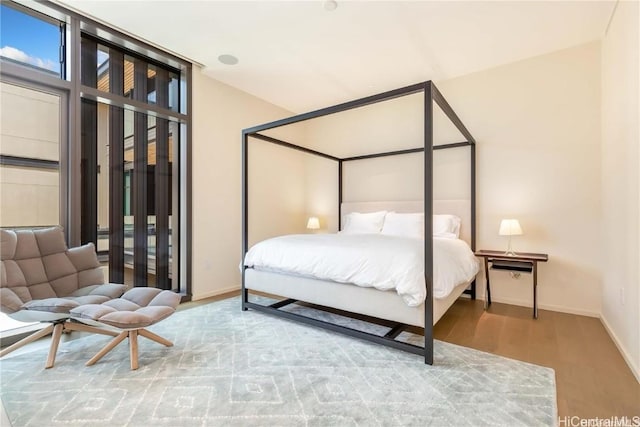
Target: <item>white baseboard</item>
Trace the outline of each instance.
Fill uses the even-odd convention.
[[[640,384],[640,371],[639,367],[635,365],[634,361],[632,359],[629,355],[626,349],[622,344],[604,316],[605,315],[600,314],[600,319],[605,329],[608,333],[611,338],[622,355],[625,361],[636,378],[636,379]]]
[[[542,304],[538,303],[538,309],[548,310],[553,311],[571,314],[573,314],[599,318],[601,314],[598,312],[559,305]],[[492,302],[502,303],[532,308],[532,302],[527,300],[527,302],[520,300],[507,298],[497,297],[492,296]],[[484,299],[484,297],[480,299]]]
[[[192,300],[195,301],[220,295],[223,294],[239,290],[241,289],[241,285],[234,285],[236,286],[231,286],[226,288],[220,289],[213,291],[201,294],[195,295],[192,296]]]

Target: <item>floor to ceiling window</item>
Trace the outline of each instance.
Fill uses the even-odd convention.
[[[137,286],[153,286],[165,289],[173,289],[173,277],[178,277],[180,264],[173,254],[179,252],[180,244],[179,209],[176,177],[180,177],[180,148],[182,144],[180,128],[182,124],[176,114],[180,112],[180,70],[153,61],[84,33],[81,44],[81,73],[83,86],[98,91],[99,99],[83,99],[81,112],[82,130],[82,240],[97,242],[98,251],[109,265],[110,280]],[[137,101],[135,108],[120,107],[110,100],[121,101],[123,97]]]
[[[188,247],[189,217],[189,100],[191,67],[189,63],[51,3],[3,1],[1,5],[0,87],[1,93],[0,198],[0,228],[32,228],[56,225],[63,226],[70,246],[95,242],[101,261],[108,267],[110,281],[137,286],[153,286],[190,295]]]

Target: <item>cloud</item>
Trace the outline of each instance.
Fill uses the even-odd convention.
[[[31,56],[24,52],[16,48],[9,46],[5,46],[0,49],[0,56],[2,56],[20,62],[29,64],[37,67],[42,68],[56,72],[59,72],[59,63],[53,61],[48,59],[42,59],[37,57]]]

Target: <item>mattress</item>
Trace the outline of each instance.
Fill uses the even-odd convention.
[[[400,296],[394,291],[381,291],[374,288],[369,288],[278,273],[251,269],[247,269],[245,273],[245,287],[254,291],[258,291],[360,314],[421,327],[425,327],[424,314],[424,304],[412,307],[408,306]],[[471,281],[458,284],[446,298],[433,299],[433,325],[437,322],[469,285]]]
[[[385,291],[394,291],[410,308],[419,306],[425,301],[426,293],[424,274],[424,245],[421,239],[374,234],[312,234],[282,236],[266,240],[257,244],[250,249],[245,258],[245,266],[262,271],[325,281],[348,284]],[[458,285],[472,281],[478,271],[478,263],[473,253],[465,242],[458,239],[434,238],[434,283],[433,288],[434,298],[445,299]]]

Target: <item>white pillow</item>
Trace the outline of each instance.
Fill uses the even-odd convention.
[[[424,213],[403,213],[389,212],[385,217],[383,227],[381,233],[387,235],[414,238],[420,239],[424,238]]]
[[[442,214],[433,215],[433,237],[440,237],[456,239],[459,237],[461,219],[454,215]]]
[[[381,231],[387,211],[377,211],[379,212],[365,213],[361,213],[355,212],[345,215],[345,219],[342,232],[346,234],[354,234],[377,233]]]

